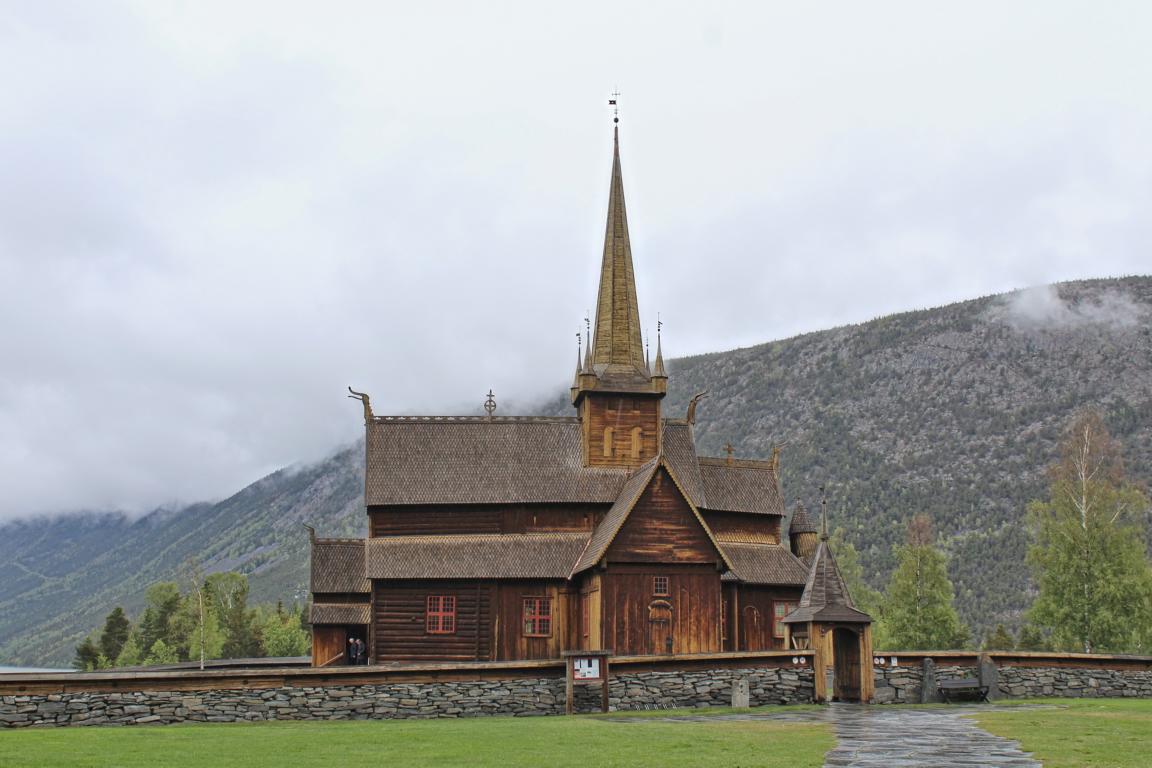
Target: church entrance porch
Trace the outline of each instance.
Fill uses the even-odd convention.
[[[857,632],[851,629],[840,627],[833,630],[832,636],[834,680],[833,691],[833,700],[841,702],[859,702],[861,698],[861,639]]]

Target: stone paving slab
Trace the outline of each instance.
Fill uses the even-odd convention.
[[[808,723],[831,723],[839,744],[825,756],[825,768],[1042,768],[1042,764],[1020,749],[1017,742],[995,736],[979,728],[973,720],[965,715],[1004,708],[992,706],[971,707],[927,708],[833,704],[816,710],[778,713],[754,712],[713,715],[702,714],[666,717],[659,720],[678,722],[699,722],[733,720],[765,720]],[[613,722],[650,723],[648,718],[613,718]],[[1016,712],[1024,707],[1011,707]]]

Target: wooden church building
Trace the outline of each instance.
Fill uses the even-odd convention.
[[[571,389],[572,417],[377,416],[363,396],[366,425],[365,497],[369,534],[363,539],[313,538],[311,553],[313,656],[316,665],[349,663],[349,648],[364,644],[364,662],[559,659],[562,651],[611,649],[617,655],[677,654],[784,649],[791,632],[799,638],[811,625],[784,622],[801,601],[818,548],[818,531],[801,509],[788,531],[781,530],[786,514],[778,477],[778,461],[699,456],[694,441],[695,406],[685,414],[667,414],[662,407],[668,382],[660,343],[650,366],[642,341],[616,128],[604,246],[593,333],[578,363]]]

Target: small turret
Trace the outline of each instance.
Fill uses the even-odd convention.
[[[810,563],[816,550],[819,538],[819,529],[798,497],[793,512],[789,532],[790,547],[793,554],[800,558],[806,563]]]

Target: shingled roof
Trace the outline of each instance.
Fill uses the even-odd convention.
[[[784,516],[785,510],[775,470],[769,462],[712,458],[701,457],[698,461],[703,488],[703,506],[708,509],[752,513],[770,514]]]
[[[558,417],[489,419],[481,417],[377,417],[368,425],[365,497],[368,505],[572,503],[615,503],[632,473],[628,468],[583,466],[581,425],[578,419]],[[663,456],[690,501],[696,508],[784,515],[776,474],[769,462],[739,461],[730,466],[720,459],[698,459],[688,423],[667,420],[663,429]]]
[[[805,533],[815,533],[819,532],[818,526],[808,513],[806,509],[798,499],[794,508],[789,528],[789,532],[794,534]]]
[[[370,593],[370,583],[365,577],[365,539],[316,539],[312,542],[311,553],[311,590],[314,594],[351,593]]]
[[[309,614],[309,623],[322,625],[329,624],[368,624],[370,620],[370,606],[365,603],[344,604],[324,603],[316,603],[311,606]]]
[[[826,540],[824,537],[817,547],[801,599],[796,609],[782,620],[787,623],[800,623],[812,621],[833,621],[859,623],[871,623],[871,616],[854,608],[849,592]]]
[[[803,563],[784,547],[774,544],[760,544],[738,543],[721,541],[720,544],[732,566],[731,571],[722,577],[724,581],[739,581],[750,584],[778,586],[804,586],[807,579],[807,570]]]
[[[567,579],[588,540],[588,533],[536,533],[532,534],[459,534],[375,537],[367,540],[366,576],[372,579],[459,579],[482,578],[546,578]]]

